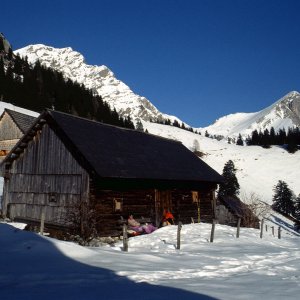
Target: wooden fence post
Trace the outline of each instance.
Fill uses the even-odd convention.
[[[41,214],[40,229],[40,234],[42,235],[44,234],[44,230],[45,216],[45,207],[43,207],[42,210]]]
[[[270,227],[272,228],[272,235],[275,236],[274,231],[274,226]]]
[[[128,238],[127,229],[127,225],[125,224],[123,224],[123,251],[126,251],[127,253],[128,249]]]
[[[261,228],[260,233],[260,238],[264,237],[263,236],[264,220],[263,218],[261,221],[261,226],[260,230]]]
[[[211,232],[210,241],[212,243],[214,239],[215,225],[215,221],[216,223],[215,219],[213,219],[212,224]]]
[[[266,231],[265,229],[266,233],[268,231],[268,227],[266,223],[265,227]]]
[[[176,249],[180,249],[181,243],[180,238],[180,234],[182,227],[182,222],[180,221],[178,222],[177,235],[177,245]]]
[[[279,225],[278,230],[278,239],[281,239],[281,227]]]
[[[239,238],[240,233],[240,229],[241,219],[239,216],[237,224],[237,232],[236,237]]]

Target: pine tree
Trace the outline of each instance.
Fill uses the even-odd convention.
[[[271,145],[275,145],[276,143],[276,136],[274,127],[271,127],[270,132],[270,141]]]
[[[180,127],[180,126],[179,122],[175,119],[173,122],[173,126],[176,127]]]
[[[299,194],[295,201],[295,218],[300,221],[300,194]]]
[[[13,56],[12,48],[10,46],[8,53],[8,59],[11,60],[12,60]]]
[[[297,143],[296,133],[296,129],[292,128],[289,128],[287,138],[287,149],[289,153],[294,153],[298,150]]]
[[[136,130],[139,131],[144,132],[144,128],[142,123],[141,120],[138,120],[136,124]]]
[[[194,139],[193,144],[192,150],[194,153],[200,151],[200,145],[198,140],[196,139]]]
[[[4,93],[5,89],[4,87],[5,83],[5,74],[3,58],[0,55],[0,100],[2,101],[4,97]],[[1,39],[0,42],[1,44]]]
[[[289,215],[294,215],[295,212],[294,197],[293,193],[289,188],[286,182],[279,180],[277,184],[274,188],[273,204],[272,207],[275,211]]]
[[[286,143],[286,133],[285,128],[281,129],[280,128],[278,135],[277,134],[278,138],[278,145],[282,145]]]
[[[222,174],[224,178],[224,182],[220,184],[219,189],[218,196],[237,196],[239,193],[240,186],[237,179],[236,175],[236,169],[232,160],[229,160],[225,165],[223,169],[223,173]]]
[[[236,144],[237,145],[243,146],[244,144],[241,134],[239,134]]]
[[[0,37],[0,52],[4,51],[4,42],[2,37]]]
[[[259,135],[257,130],[255,130],[252,132],[251,145],[259,145]]]
[[[262,135],[261,145],[265,148],[270,148],[270,137],[269,130],[267,129],[265,129],[263,134]]]

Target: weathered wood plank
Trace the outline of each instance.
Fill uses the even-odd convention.
[[[42,208],[46,206],[45,213],[45,222],[66,222],[66,215],[71,205],[77,205],[83,199],[88,200],[89,191],[89,177],[87,173],[78,163],[72,155],[49,127],[45,125],[42,131],[37,132],[37,134],[24,150],[19,159],[14,161],[10,170],[11,177],[6,184],[6,190],[5,194],[6,202],[10,204],[9,213],[11,218],[18,217],[24,217],[39,220]]]

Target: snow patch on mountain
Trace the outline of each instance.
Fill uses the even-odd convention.
[[[182,122],[177,117],[168,115],[160,112],[149,100],[142,96],[136,94],[124,83],[116,78],[114,74],[109,68],[104,65],[100,66],[86,64],[83,56],[69,47],[65,48],[55,48],[41,44],[36,44],[25,47],[14,52],[22,57],[27,57],[29,63],[34,64],[39,60],[43,65],[63,73],[64,77],[80,84],[83,84],[86,88],[90,89],[96,94],[101,96],[103,100],[107,102],[111,107],[116,109],[120,116],[126,117],[129,116],[133,119],[154,120],[160,120],[169,119],[172,121],[176,120]]]

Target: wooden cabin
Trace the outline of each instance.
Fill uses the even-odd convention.
[[[16,144],[19,140],[31,126],[36,118],[19,112],[8,109],[5,109],[0,118],[0,159],[3,159]]]
[[[233,226],[237,226],[238,219],[241,218],[241,226],[246,227],[259,228],[259,220],[248,206],[237,197],[235,196],[219,196],[217,200],[217,204],[216,213],[218,221],[221,224]]]
[[[93,222],[99,236],[119,235],[118,221],[130,213],[137,217],[152,218],[154,225],[159,225],[164,208],[169,209],[174,215],[177,222],[190,223],[191,219],[209,222],[215,217],[215,190],[222,179],[220,175],[179,142],[138,131],[121,128],[46,109],[37,119],[0,165],[4,177],[3,212],[8,218],[30,222],[39,221],[44,211],[46,226],[68,227],[78,222],[82,231]]]

